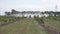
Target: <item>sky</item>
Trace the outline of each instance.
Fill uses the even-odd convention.
[[[14,9],[18,11],[55,11],[55,7],[57,4],[57,10],[60,11],[60,0],[0,0],[0,15],[4,15],[4,12],[7,11],[11,11],[11,9]]]

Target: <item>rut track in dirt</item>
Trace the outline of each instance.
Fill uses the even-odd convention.
[[[56,29],[48,25],[42,24],[44,25],[40,24],[38,25],[43,26],[41,27],[45,28],[45,30],[46,30],[48,34],[60,34],[60,32]]]
[[[55,28],[50,26],[51,25],[45,24],[45,21],[44,23],[43,18],[35,17],[35,19],[39,25],[43,27],[47,32],[49,34],[60,34],[60,32],[56,29]]]
[[[48,25],[44,25],[43,27],[45,28],[48,33],[49,34],[59,34],[59,31]]]

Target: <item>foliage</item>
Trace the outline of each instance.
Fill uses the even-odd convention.
[[[60,30],[60,17],[56,16],[58,17],[53,17],[55,16],[51,17],[47,17],[43,19],[45,23],[57,29],[58,30]]]
[[[12,24],[12,23],[9,25],[2,27],[0,27],[0,31],[1,33],[0,34],[47,34],[47,30],[46,32],[43,27],[42,27],[36,22],[34,18],[27,18],[23,19],[19,21]]]
[[[34,17],[37,22],[42,25],[43,23],[44,25],[43,17],[39,18],[40,17]]]
[[[0,16],[0,26],[6,25],[12,23],[13,23],[21,19],[20,17],[16,17],[4,16]]]
[[[5,12],[6,17],[7,16],[10,16],[11,13],[9,12]]]

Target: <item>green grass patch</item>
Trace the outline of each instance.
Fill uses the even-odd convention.
[[[47,24],[49,24],[49,25],[54,27],[58,30],[60,31],[60,17],[46,17],[48,18],[44,18],[44,22]]]
[[[13,23],[10,24],[2,27],[0,27],[0,33],[3,34],[47,34],[47,33],[44,28],[39,25],[34,19],[35,18],[24,18],[26,19],[21,19],[20,21]]]

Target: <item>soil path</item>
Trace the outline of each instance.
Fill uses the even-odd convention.
[[[26,23],[23,29],[20,30],[19,33],[16,34],[24,34],[25,31],[25,34],[26,34],[26,31],[29,23]]]
[[[60,32],[56,29],[53,27],[49,25],[44,23],[43,19],[40,19],[40,20],[36,18],[35,19],[38,23],[38,24],[44,28],[46,29],[44,30],[46,30],[48,34],[60,34]]]
[[[44,25],[39,24],[40,26],[44,27],[48,34],[60,34],[60,32],[56,29],[48,25],[42,24]]]

